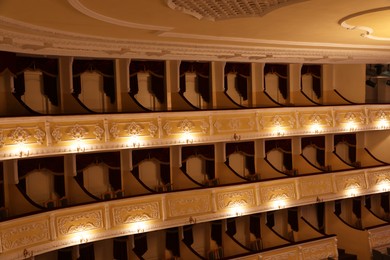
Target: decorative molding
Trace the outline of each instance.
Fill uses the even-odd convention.
[[[264,203],[281,200],[296,199],[297,197],[295,189],[295,184],[293,183],[284,183],[286,184],[281,184],[264,187],[260,187],[261,200]]]
[[[336,257],[337,255],[337,245],[338,244],[333,241],[330,241],[326,242],[320,243],[311,246],[307,245],[304,246],[301,251],[302,253],[302,259],[309,260],[327,259],[331,257]]]
[[[169,209],[168,214],[169,217],[176,217],[191,216],[208,213],[212,210],[211,201],[211,194],[207,194],[205,195],[200,195],[182,196],[179,198],[171,197],[167,197],[167,204]]]
[[[359,30],[363,32],[359,35],[362,37],[374,40],[383,41],[390,41],[390,37],[383,37],[376,35],[375,34],[375,29],[363,24],[359,24],[353,25],[347,22],[351,19],[355,19],[360,16],[366,15],[367,14],[371,14],[390,10],[390,7],[380,7],[382,8],[378,8],[367,10],[353,14],[343,18],[339,21],[339,24],[344,28],[348,30]],[[378,19],[381,20],[381,18]]]
[[[300,189],[299,189],[301,197],[310,197],[323,195],[330,194],[334,192],[332,178],[331,176],[324,176],[320,177],[316,176],[317,177],[304,177],[299,181],[299,185]]]
[[[103,220],[103,214],[102,210],[94,210],[83,213],[81,213],[70,215],[57,217],[56,222],[59,236],[63,236],[80,232],[88,231],[93,230],[100,229],[104,227]]]
[[[336,176],[336,185],[338,192],[353,189],[367,189],[367,185],[364,173],[359,173],[355,174],[350,174],[341,176],[337,175]]]
[[[161,218],[160,208],[161,208],[159,202],[150,202],[148,203],[141,203],[124,206],[113,207],[112,211],[114,220],[114,226],[125,224],[134,223],[152,220],[157,220]]]
[[[227,192],[218,193],[217,196],[217,205],[218,209],[222,209],[240,207],[250,208],[256,205],[255,194],[254,189],[249,189],[251,190],[246,190]]]
[[[178,59],[178,57],[185,59],[192,55],[199,55],[202,59],[213,60],[226,60],[228,56],[231,61],[243,61],[280,62],[335,63],[348,61],[350,63],[383,63],[388,61],[388,46],[320,43],[308,42],[275,41],[271,40],[195,35],[167,32],[160,33],[159,37],[173,37],[177,39],[174,44],[161,41],[147,41],[118,39],[105,37],[88,36],[81,34],[67,32],[29,24],[6,17],[0,15],[0,26],[7,29],[0,29],[0,46],[1,50],[46,55],[58,55],[86,57],[103,57],[110,58],[114,57],[160,59]],[[179,43],[179,38],[196,39],[196,43]],[[202,40],[213,40],[222,44],[198,44]],[[244,46],[252,43],[267,45],[263,47]],[[269,46],[296,46],[291,48],[267,47]],[[241,45],[229,45],[225,42],[238,43]]]
[[[74,8],[78,11],[89,17],[108,23],[110,23],[116,25],[125,27],[145,30],[154,31],[169,31],[173,29],[172,27],[168,27],[153,25],[134,23],[110,17],[107,16],[94,11],[81,3],[79,0],[68,0],[68,3]]]
[[[2,251],[4,252],[40,243],[48,242],[50,239],[49,224],[49,220],[42,220],[31,223],[19,225],[15,227],[2,229],[1,234],[1,241]]]
[[[269,254],[271,255],[261,254],[262,258],[260,259],[269,260],[285,260],[296,259],[300,259],[298,247],[293,248],[283,249],[272,251]],[[282,252],[278,253],[278,251],[284,251],[286,252]]]
[[[371,248],[379,248],[385,246],[390,246],[390,229],[387,228],[383,230],[383,229],[380,228],[379,230],[370,230],[369,233],[369,240],[371,244]]]

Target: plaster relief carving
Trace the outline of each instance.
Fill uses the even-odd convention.
[[[378,248],[376,247],[386,246],[390,245],[390,230],[384,230],[380,231],[370,230],[369,235],[369,239],[371,242],[372,249],[373,248]]]
[[[244,132],[255,131],[256,129],[256,118],[251,116],[250,114],[247,116],[237,117],[233,118],[224,116],[225,117],[216,117],[215,121],[214,126],[218,133],[230,133],[240,131],[240,132]]]
[[[286,183],[288,184],[273,185],[275,186],[265,187],[261,187],[260,189],[261,199],[263,203],[277,200],[294,199],[296,198],[296,194],[295,187],[294,183]]]
[[[91,211],[83,213],[66,216],[58,217],[57,220],[57,226],[59,235],[67,235],[79,232],[97,229],[104,228],[103,219],[103,215],[102,210],[94,210],[96,211]]]
[[[277,252],[275,255],[275,253],[269,256],[265,256],[264,258],[261,259],[268,260],[286,260],[295,259],[299,259],[299,254],[296,249],[293,251],[283,252],[278,254]]]
[[[378,172],[369,172],[368,175],[369,183],[370,187],[374,187],[378,185],[384,185],[386,186],[390,184],[390,171],[380,171]]]
[[[332,243],[328,241],[327,242],[311,246],[306,246],[300,251],[302,251],[303,259],[307,260],[328,259],[328,257],[334,257],[336,256],[337,246],[333,243]]]
[[[21,225],[13,228],[3,229],[1,233],[1,240],[2,250],[6,251],[22,247],[24,247],[41,242],[45,242],[50,240],[49,224],[47,220],[43,220],[45,221],[41,221],[28,224]]]
[[[336,176],[336,182],[337,190],[340,191],[352,189],[366,189],[367,187],[367,185],[365,179],[364,173],[360,173],[362,174],[349,175],[341,176]]]
[[[255,195],[253,190],[245,190],[241,191],[237,191],[220,193],[217,196],[217,204],[219,209],[229,208],[236,207],[243,207],[241,206],[248,207],[255,206]]]
[[[303,178],[299,181],[300,193],[302,197],[308,197],[321,195],[333,193],[334,192],[333,187],[331,176],[327,176],[322,178],[317,177],[309,178]]]
[[[133,223],[138,222],[151,220],[156,219],[160,219],[161,214],[160,213],[160,206],[158,202],[154,202],[150,203],[143,203],[120,207],[113,207],[114,223],[115,226],[123,224]]]
[[[196,215],[198,214],[207,213],[211,211],[211,195],[200,195],[196,196],[191,196],[179,198],[173,199],[175,198],[168,198],[169,216],[172,217],[176,217]]]

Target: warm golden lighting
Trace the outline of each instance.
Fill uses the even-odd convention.
[[[355,131],[357,128],[357,124],[353,121],[351,121],[347,123],[346,126],[346,130],[349,131]]]
[[[273,202],[273,207],[276,209],[281,209],[286,207],[286,201],[282,199],[278,199]]]
[[[283,136],[285,135],[285,131],[282,127],[278,126],[276,126],[273,131],[274,135],[279,136]]]
[[[86,150],[86,146],[82,139],[77,139],[73,141],[70,147],[72,151],[79,152],[84,152]]]
[[[28,156],[29,156],[30,152],[30,151],[27,145],[22,142],[17,144],[15,150],[15,155],[16,153],[19,157]]]
[[[389,191],[390,189],[390,181],[387,179],[385,179],[383,180],[379,182],[378,181],[377,187],[378,191],[385,192]]]
[[[359,188],[351,188],[347,190],[346,193],[347,193],[346,195],[350,197],[354,197],[358,196],[360,192]]]
[[[91,237],[91,231],[82,231],[75,233],[72,238],[75,244],[79,244],[88,243]]]
[[[187,143],[193,143],[194,139],[193,134],[191,132],[187,131],[185,131],[184,133],[183,131],[181,138],[180,137],[181,142],[189,144]]]
[[[385,119],[380,119],[377,123],[377,128],[382,129],[387,129],[389,126],[389,122]]]
[[[310,130],[312,133],[317,133],[315,134],[320,133],[322,132],[322,126],[316,123],[315,123],[311,125]]]
[[[245,207],[243,206],[235,206],[229,209],[229,215],[232,216],[242,216],[245,212]]]
[[[127,146],[132,147],[140,147],[141,143],[141,138],[137,135],[132,135],[128,138],[127,142]]]
[[[129,224],[128,228],[129,232],[133,234],[146,232],[148,228],[148,224],[145,222],[140,221],[138,222],[137,222]]]

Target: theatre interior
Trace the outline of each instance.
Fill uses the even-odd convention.
[[[390,259],[390,0],[112,0],[108,1],[86,0],[1,0],[0,5],[0,259],[73,260],[121,260],[134,259],[157,260],[236,259],[249,260]]]

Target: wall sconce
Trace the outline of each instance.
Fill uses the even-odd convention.
[[[140,146],[140,139],[138,135],[134,134],[130,136],[128,141],[128,145],[134,147],[132,148],[137,148],[135,147],[139,148]]]
[[[286,203],[285,200],[279,199],[277,200],[275,200],[274,203],[274,208],[277,209],[281,209],[286,207]]]
[[[238,133],[234,133],[233,138],[236,142],[237,141],[241,140],[241,136],[239,135],[236,134]]]
[[[182,141],[188,144],[192,144],[194,140],[192,134],[188,131],[184,131],[182,134],[182,138],[181,136]]]
[[[21,142],[22,143],[18,143],[17,146],[16,152],[19,156],[20,157],[27,156],[25,157],[29,156],[30,151],[29,151],[28,147],[25,143]]]
[[[71,148],[73,151],[80,152],[85,152],[86,148],[84,144],[82,139],[79,138],[77,139],[72,143]]]

